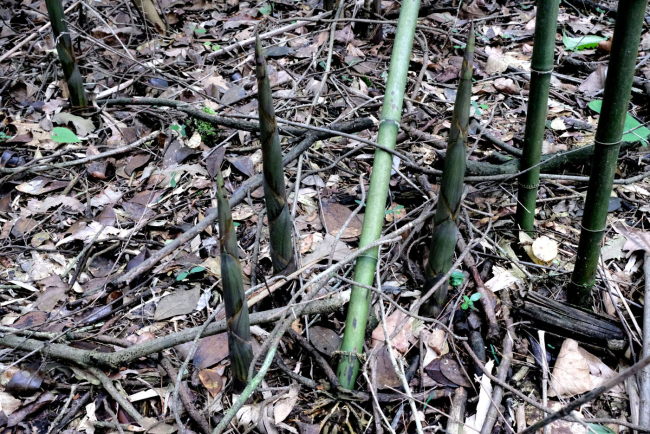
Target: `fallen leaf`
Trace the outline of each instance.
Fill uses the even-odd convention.
[[[512,79],[506,78],[499,78],[494,81],[494,87],[498,90],[510,95],[519,95],[519,90]]]
[[[193,364],[200,369],[205,369],[215,365],[229,355],[227,333],[222,333],[200,339],[196,352],[193,359]],[[186,357],[192,345],[192,341],[175,347],[183,357]]]
[[[61,181],[57,181],[41,176],[39,176],[25,183],[16,186],[16,190],[27,194],[34,195],[38,195],[61,189],[67,186],[69,182]]]
[[[196,308],[201,292],[199,288],[194,288],[186,291],[179,288],[173,293],[163,298],[159,301],[155,311],[154,318],[156,321],[190,313]]]
[[[223,387],[223,382],[221,374],[215,369],[204,369],[199,372],[199,378],[201,382],[204,386],[209,392],[213,398],[217,396]]]
[[[95,130],[95,126],[90,118],[88,119],[62,111],[56,114],[52,118],[52,122],[61,125],[66,125],[71,122],[74,126],[78,135],[83,137],[86,136]]]
[[[2,412],[7,416],[9,416],[22,406],[22,401],[13,397],[12,395],[3,391],[0,391],[0,412]]]
[[[413,319],[409,318],[395,337],[391,339],[391,346],[401,353],[405,353],[410,348],[409,341],[412,336],[412,327]],[[405,317],[407,315],[398,309],[386,318],[386,326],[389,337],[391,336],[397,327]],[[385,342],[385,338],[383,326],[381,324],[372,331],[373,348]]]
[[[311,344],[319,351],[329,356],[332,356],[333,352],[339,349],[342,338],[337,333],[330,329],[322,326],[313,326],[309,328],[309,339]]]
[[[336,202],[323,202],[322,210],[326,225],[329,234],[336,236],[352,213],[352,211],[347,207]],[[341,237],[342,239],[346,239],[358,237],[361,233],[363,221],[357,214],[350,222],[344,231]]]
[[[317,262],[325,258],[328,258],[335,241],[335,237],[327,233],[322,241],[316,243],[316,246],[313,252],[303,257],[302,262],[304,264],[309,264]],[[333,257],[333,262],[337,262],[342,260],[353,253],[353,252],[345,242],[339,241],[335,250]]]
[[[300,387],[297,383],[293,383],[290,387],[288,392],[275,404],[273,411],[275,423],[277,424],[284,421],[291,413],[298,400],[299,395]]]
[[[148,162],[150,158],[150,154],[140,154],[134,156],[130,159],[125,167],[125,172],[127,176],[131,176],[134,171],[144,166]]]
[[[604,89],[607,70],[607,65],[601,64],[586,78],[584,82],[580,84],[578,90],[588,95],[592,95]]]
[[[28,201],[27,208],[31,211],[41,213],[45,213],[51,208],[61,206],[68,211],[74,213],[81,213],[85,211],[86,207],[82,202],[72,197],[60,195],[55,196],[50,196],[45,199],[42,202],[36,199],[31,199]]]
[[[494,277],[489,280],[485,283],[485,287],[489,289],[494,292],[496,292],[502,289],[512,287],[512,286],[522,282],[521,279],[513,275],[510,271],[498,266],[494,266],[493,269]]]
[[[577,342],[571,339],[566,339],[563,343],[555,364],[553,368],[551,382],[548,395],[552,397],[557,396],[567,398],[587,392],[599,386],[608,379],[616,375],[616,373],[608,367],[599,359],[579,346]]]
[[[626,257],[630,257],[635,251],[642,250],[650,253],[650,233],[640,229],[628,227],[621,223],[622,224],[614,224],[613,227],[617,232],[625,237],[627,241],[622,249],[628,252]]]

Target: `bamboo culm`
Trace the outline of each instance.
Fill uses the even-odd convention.
[[[555,40],[559,5],[559,0],[538,0],[533,51],[531,63],[531,72],[530,89],[524,137],[523,152],[519,169],[523,171],[534,167],[519,177],[518,196],[518,202],[516,214],[516,221],[521,229],[533,236],[535,210],[541,166],[538,165],[541,159],[547,112],[548,99],[551,75],[553,69]]]
[[[73,107],[85,108],[88,104],[83,81],[75,56],[70,35],[63,11],[62,0],[46,0],[46,5],[52,28],[57,51],[68,87],[70,103]]]
[[[425,285],[422,293],[426,293],[453,265],[455,247],[458,239],[457,219],[460,212],[464,183],[464,178],[466,163],[466,150],[471,102],[473,63],[473,55],[475,40],[474,30],[472,24],[465,51],[461,71],[461,77],[457,92],[452,119],[439,196],[434,221],[434,227],[430,247],[429,258],[425,267]],[[435,317],[440,313],[447,299],[448,285],[444,282],[436,292],[420,309],[421,315]]]
[[[267,72],[266,62],[259,37],[257,36],[255,53],[258,90],[260,128],[264,181],[263,186],[268,219],[272,266],[275,273],[287,275],[296,270],[293,254],[292,229],[289,209],[287,201],[282,160],[282,152],[277,124],[275,116],[271,88]]]
[[[394,150],[400,121],[411,52],[420,4],[420,0],[405,0],[402,4],[391,59],[377,141],[381,145]],[[347,314],[345,331],[341,347],[337,375],[343,387],[353,389],[358,374],[366,329],[371,293],[367,288],[353,286]],[[384,219],[393,155],[378,149],[375,153],[368,194],[368,200],[359,245],[360,249],[380,237]],[[378,254],[378,246],[358,258],[355,265],[354,280],[364,285],[372,286]]]
[[[601,244],[606,228],[608,208],[612,190],[631,91],[644,18],[648,0],[620,0],[614,31],[601,111],[595,138],[595,148],[592,161],[590,178],[587,193],[575,266],[567,292],[570,301],[574,304],[584,306],[591,306],[591,290],[595,282]]]
[[[229,356],[233,377],[233,389],[235,393],[242,393],[248,382],[248,371],[253,358],[248,307],[246,301],[241,268],[238,257],[239,248],[237,243],[236,234],[229,204],[223,193],[223,180],[219,170],[217,177],[217,191],[219,236],[221,251],[220,257],[224,303],[226,311],[226,316],[228,339]]]

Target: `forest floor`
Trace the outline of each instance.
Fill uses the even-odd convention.
[[[534,2],[422,3],[413,49],[384,226],[377,287],[373,294],[364,358],[354,394],[337,388],[336,369],[356,255],[400,2],[383,0],[379,14],[349,1],[327,13],[317,1],[295,1],[113,0],[63,2],[79,65],[93,109],[72,111],[43,0],[6,0],[0,8],[0,433],[116,432],[212,432],[239,397],[233,394],[222,300],[219,243],[214,217],[217,171],[221,169],[236,223],[257,363],[273,362],[257,389],[229,421],[227,432],[310,433],[417,432],[416,417],[425,431],[460,432],[454,421],[465,420],[464,433],[480,432],[493,399],[498,405],[493,432],[517,432],[543,418],[543,402],[556,411],[636,363],[643,342],[644,252],[649,252],[650,154],[647,149],[650,91],[650,35],[646,18],[624,140],[611,201],[592,308],[582,312],[567,305],[566,287],[575,261],[594,138],[616,14],[616,3],[570,0],[560,4],[544,155],[579,150],[543,165],[534,237],[518,232],[515,222],[518,165],[525,123],[536,8]],[[470,18],[477,32],[466,187],[460,228],[462,236],[446,308],[437,319],[417,317],[411,308],[420,298],[440,172]],[[282,138],[299,269],[286,280],[272,276],[262,188],[253,35],[262,35]],[[639,418],[639,385],[633,376],[549,426],[552,433],[629,433]],[[305,314],[292,319],[292,293],[307,288],[319,291]],[[395,369],[384,342],[383,312],[397,364]],[[136,3],[163,11],[146,22]],[[158,98],[135,106],[106,98]],[[200,341],[194,339],[210,315],[215,318]],[[279,333],[285,333],[276,349],[267,345]]]

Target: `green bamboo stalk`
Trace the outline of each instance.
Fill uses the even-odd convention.
[[[258,97],[263,169],[265,200],[269,225],[271,256],[274,273],[287,275],[295,270],[295,263],[293,255],[292,228],[286,194],[282,161],[282,150],[276,121],[270,84],[267,73],[266,62],[259,37],[257,37],[255,54],[256,62],[256,71],[258,86]]]
[[[243,285],[242,272],[238,257],[238,246],[229,203],[223,193],[223,179],[219,170],[217,176],[218,221],[221,252],[220,256],[224,303],[225,303],[228,338],[229,358],[233,375],[233,388],[235,393],[242,393],[248,382],[248,371],[253,358],[248,308]]]
[[[391,59],[377,142],[387,148],[394,149],[400,122],[407,76],[420,4],[420,0],[407,0],[402,3]],[[362,353],[368,314],[371,291],[355,285],[352,290],[346,321],[346,326],[341,348],[341,358],[338,366],[337,375],[343,387],[353,389],[360,365],[359,358]],[[359,245],[360,249],[380,237],[384,219],[392,162],[392,155],[384,151],[377,149],[375,153],[364,220]],[[368,251],[365,255],[358,258],[355,265],[354,280],[365,285],[372,285],[378,254],[378,247]]]
[[[519,169],[526,172],[519,177],[518,198],[516,221],[520,228],[532,235],[534,228],[534,218],[537,195],[539,184],[540,164],[544,135],[551,75],[553,69],[555,40],[559,5],[559,0],[538,0],[533,51],[531,63],[531,72],[530,89],[524,138],[523,152]]]
[[[455,102],[444,165],[439,197],[434,218],[434,227],[430,247],[429,258],[425,267],[425,284],[423,290],[423,294],[434,285],[441,276],[448,272],[453,263],[454,252],[458,237],[457,219],[460,211],[467,152],[466,148],[471,102],[473,63],[473,54],[475,42],[475,37],[472,23],[465,51],[461,71],[461,76]],[[435,293],[419,310],[422,315],[435,317],[440,313],[446,301],[448,289],[446,282],[439,287]]]
[[[645,12],[649,0],[619,0],[618,9],[611,49],[601,111],[595,138],[595,147],[592,161],[590,178],[586,198],[576,262],[567,293],[570,301],[578,305],[591,306],[591,289],[594,285],[600,253],[600,246],[606,227],[606,221],[608,209],[628,107]]]
[[[62,3],[62,0],[46,0],[46,5],[52,28],[57,51],[68,87],[70,98],[70,102],[72,106],[81,108],[86,107],[88,103],[84,87],[83,79],[80,72],[73,49],[71,39],[65,19]]]

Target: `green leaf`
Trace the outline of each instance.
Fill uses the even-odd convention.
[[[56,127],[52,129],[51,139],[59,143],[77,143],[81,141],[74,132],[66,128],[60,127]]]
[[[270,4],[268,4],[264,6],[259,8],[258,11],[263,15],[267,16],[271,14],[272,10],[272,5]]]
[[[487,110],[489,108],[487,104],[482,104],[480,105],[479,106],[479,107],[485,110]]]
[[[172,126],[170,128],[174,131],[179,131],[181,130],[181,126],[179,125],[171,125]]]
[[[614,434],[613,430],[607,427],[601,425],[593,424],[588,424],[589,428],[590,428],[589,431],[594,433],[597,434]]]
[[[455,287],[457,287],[461,285],[463,281],[465,276],[464,275],[460,270],[456,270],[451,274],[450,279],[450,284]]]
[[[175,179],[176,173],[177,172],[172,172],[171,177],[171,179],[170,184],[172,188],[175,188],[177,184]]]
[[[466,310],[468,309],[468,303],[462,303],[461,305],[461,309]]]
[[[645,147],[647,144],[646,140],[650,134],[650,129],[644,127],[628,113],[626,116],[624,126],[624,132],[630,130],[635,129],[631,132],[623,135],[622,140],[630,142],[642,140]],[[602,104],[602,100],[596,100],[589,102],[588,106],[597,113],[601,113]]]
[[[207,32],[206,29],[200,28],[196,28],[194,31],[195,33],[200,34],[205,34]]]
[[[189,273],[187,272],[183,272],[178,275],[177,275],[176,279],[177,281],[181,281],[188,277]]]
[[[563,30],[563,42],[567,51],[577,51],[590,48],[596,48],[599,42],[607,40],[607,38],[593,35],[587,35],[580,37],[568,37]]]
[[[481,298],[481,294],[479,293],[474,293],[470,298],[471,301],[477,301]]]
[[[204,46],[209,47],[210,47],[211,43],[210,41],[207,41],[203,43]]]
[[[470,302],[470,298],[468,296],[464,295],[463,296],[463,300],[468,303]]]
[[[217,51],[222,47],[218,44],[214,44],[213,43],[212,48],[214,51]]]
[[[191,274],[203,272],[205,269],[205,267],[197,266],[193,268],[188,272]]]

